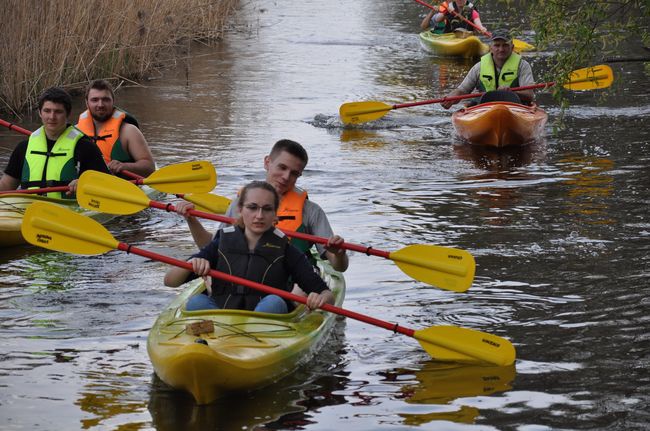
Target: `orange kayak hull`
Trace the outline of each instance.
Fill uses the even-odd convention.
[[[509,147],[526,145],[538,139],[542,136],[548,117],[546,112],[535,106],[528,106],[507,102],[490,102],[459,110],[452,115],[452,122],[458,136],[472,144],[491,147]]]

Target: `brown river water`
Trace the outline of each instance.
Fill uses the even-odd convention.
[[[137,86],[119,90],[117,103],[138,118],[160,166],[198,159],[213,161],[218,173],[217,193],[232,197],[243,183],[263,177],[262,158],[277,139],[288,138],[304,143],[311,161],[299,182],[326,211],[336,232],[350,241],[393,251],[411,244],[433,244],[465,249],[475,256],[477,268],[473,287],[463,294],[437,289],[411,279],[389,260],[352,253],[345,308],[417,329],[452,323],[509,338],[518,350],[515,367],[476,367],[435,364],[415,340],[352,320],[340,320],[326,346],[306,366],[269,387],[197,408],[188,395],[171,390],[155,377],[146,350],[147,333],[158,314],[178,292],[161,284],[165,265],[115,251],[97,257],[74,256],[25,247],[0,250],[0,428],[4,430],[206,430],[210,429],[365,430],[435,429],[440,430],[641,430],[650,428],[650,338],[648,334],[650,297],[650,148],[648,64],[612,63],[616,78],[611,90],[571,93],[564,129],[552,133],[560,110],[549,94],[538,93],[538,101],[551,117],[544,140],[523,149],[500,153],[473,149],[455,139],[449,112],[436,105],[390,111],[382,120],[344,129],[337,114],[342,102],[376,100],[392,104],[440,97],[457,84],[473,62],[436,58],[421,49],[416,33],[425,10],[412,0],[304,1],[247,2],[224,41],[213,47],[192,45],[191,58]],[[119,240],[182,258],[195,250],[187,229],[180,217],[152,209],[111,221],[106,225]],[[11,149],[22,138],[13,132],[0,131],[0,165],[4,167]],[[482,22],[494,29],[502,14],[485,1]],[[548,52],[527,53],[537,75]],[[31,131],[39,125],[35,117],[20,120]],[[82,99],[76,98],[74,115],[82,110]],[[640,48],[631,45],[624,48],[634,55]]]

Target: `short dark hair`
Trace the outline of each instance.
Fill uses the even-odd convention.
[[[103,91],[106,90],[110,93],[112,99],[115,100],[113,89],[111,85],[107,80],[99,79],[100,80],[95,80],[90,83],[86,89],[85,98],[87,101],[90,90],[94,89]]]
[[[308,161],[308,156],[307,152],[301,144],[292,140],[286,139],[281,139],[275,143],[269,155],[271,159],[274,159],[277,155],[283,151],[285,151],[303,161],[305,166],[307,165]]]
[[[43,91],[38,100],[38,110],[41,111],[45,102],[48,101],[59,104],[63,105],[66,111],[66,115],[70,115],[72,108],[72,101],[71,97],[63,88],[57,87],[50,87]]]

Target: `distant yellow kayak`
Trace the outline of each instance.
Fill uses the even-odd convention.
[[[478,37],[472,35],[465,37],[459,37],[454,33],[435,34],[430,31],[426,31],[419,34],[420,43],[424,49],[434,54],[442,56],[447,56],[464,57],[468,58],[473,57],[478,57],[489,52],[489,46],[481,41]]]
[[[160,379],[172,387],[190,392],[198,404],[208,404],[230,391],[250,390],[267,385],[285,376],[309,359],[325,341],[336,319],[336,315],[321,311],[307,312],[303,304],[288,314],[274,314],[237,310],[213,310],[185,311],[185,305],[188,298],[204,291],[202,279],[189,282],[187,287],[160,315],[149,333],[147,345],[149,355],[156,373]],[[319,261],[322,276],[335,295],[337,307],[342,304],[345,293],[345,283],[342,274],[335,271],[325,262]]]

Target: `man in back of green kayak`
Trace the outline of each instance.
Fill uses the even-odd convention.
[[[77,178],[86,170],[93,170],[110,173],[97,146],[79,130],[67,122],[72,108],[72,99],[66,91],[57,87],[50,87],[42,93],[38,101],[38,112],[44,125],[31,134],[29,139],[19,143],[11,154],[8,164],[0,181],[0,191],[34,188],[45,188],[61,186],[69,186],[69,190],[65,192],[47,193],[48,197],[58,198],[63,197],[72,197],[76,189]]]
[[[534,81],[531,65],[519,55],[513,51],[513,39],[508,31],[502,29],[494,32],[491,37],[490,52],[481,57],[481,61],[473,66],[459,86],[445,97],[448,98],[471,93],[475,88],[484,93],[491,93],[481,98],[481,103],[500,100],[517,103],[530,104],[534,101],[534,90],[511,91],[510,88],[533,85]],[[446,110],[459,101],[451,99],[440,103]]]
[[[101,151],[108,167],[113,174],[118,174],[124,169],[144,177],[148,176],[156,170],[152,154],[144,137],[137,125],[137,121],[127,113],[114,106],[114,92],[109,82],[104,80],[95,80],[87,87],[85,99],[87,110],[80,114],[76,127],[93,139]]]
[[[344,249],[336,247],[344,242],[343,238],[334,234],[327,217],[322,208],[307,197],[307,192],[296,187],[296,181],[301,176],[308,161],[308,156],[306,151],[298,142],[286,139],[276,142],[269,154],[264,159],[264,167],[266,171],[266,181],[274,187],[280,196],[281,201],[278,211],[278,228],[283,229],[297,231],[328,238],[328,245],[316,244],[319,254],[328,260],[336,271],[345,271],[349,265],[348,257]],[[205,229],[197,218],[187,215],[187,211],[195,206],[188,202],[179,202],[176,206],[177,212],[186,217],[192,235],[197,245],[201,248],[208,244],[214,236]],[[225,215],[236,219],[238,215],[238,199],[234,198]],[[306,254],[313,244],[292,240],[292,243]]]
[[[488,31],[482,24],[479,13],[475,5],[464,0],[457,0],[449,2],[445,1],[439,6],[437,11],[433,9],[427,14],[421,23],[421,28],[424,32],[429,29],[433,32],[438,34],[455,32],[455,30],[462,29],[470,31],[475,30],[472,26],[457,16],[455,13],[475,24],[479,31],[484,32]]]

